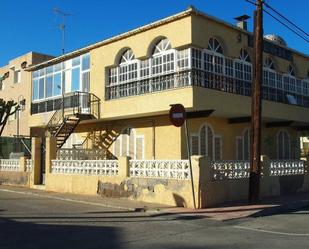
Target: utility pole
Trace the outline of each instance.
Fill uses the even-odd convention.
[[[261,113],[262,109],[261,104],[261,91],[263,67],[263,4],[263,0],[256,0],[256,9],[254,12],[254,50],[253,73],[252,93],[251,116],[251,160],[250,167],[249,190],[249,201],[252,203],[256,203],[259,201],[260,187],[261,159],[260,161],[261,147]]]

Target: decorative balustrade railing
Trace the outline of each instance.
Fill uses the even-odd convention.
[[[20,171],[20,164],[19,159],[0,159],[0,171]]]
[[[251,96],[251,86],[252,84],[250,78],[246,79],[241,79],[234,76],[227,75],[196,69],[191,69],[173,73],[136,80],[129,82],[111,85],[106,86],[106,98],[107,100],[139,95],[184,87],[187,86],[197,86],[225,92],[247,96]],[[290,91],[289,88],[284,87],[278,88],[275,84],[275,86],[263,84],[262,89],[262,99],[288,104],[297,105],[305,107],[309,107],[309,94],[304,94],[304,92]],[[279,85],[283,85],[282,81]],[[294,100],[291,102],[291,97]]]
[[[185,180],[189,180],[190,176],[189,161],[187,160],[130,160],[130,177],[153,178],[170,179]]]
[[[104,160],[105,158],[104,151],[101,149],[77,149],[73,148],[73,149],[62,148],[57,151],[57,160]]]
[[[26,172],[32,172],[33,164],[32,159],[26,159]]]
[[[111,85],[106,87],[106,99],[116,99],[124,97],[140,95],[153,92],[157,92],[166,90],[188,86],[191,84],[190,81],[191,73],[188,71],[184,71],[182,72],[169,74],[158,76],[153,77],[145,79],[141,79],[140,81],[136,81],[125,83],[115,85]]]
[[[211,162],[211,166],[212,180],[214,181],[231,180],[244,179],[249,178],[250,172],[250,162],[248,161],[243,161],[225,160],[222,160],[218,161],[213,161]]]
[[[51,172],[54,174],[67,174],[90,175],[97,175],[110,176],[114,176],[118,175],[118,161],[116,160],[69,160],[71,161],[65,160],[52,160],[52,168]]]
[[[272,176],[279,176],[298,175],[302,175],[306,173],[307,173],[306,164],[305,166],[305,161],[297,160],[270,160],[269,163],[269,171],[270,169],[269,175]]]

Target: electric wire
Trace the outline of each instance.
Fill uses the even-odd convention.
[[[301,34],[299,32],[292,28],[277,17],[275,16],[271,13],[263,8],[263,11],[267,14],[273,18],[288,29],[302,39],[309,43],[309,39],[308,39]],[[268,4],[263,1],[264,4],[274,12],[289,23],[295,27],[303,33],[307,35],[308,37],[308,35],[306,32],[291,21],[289,20],[273,8]],[[244,0],[247,2],[253,5],[257,6],[258,5],[254,2],[250,0]]]
[[[304,37],[296,31],[294,30],[286,24],[276,17],[269,12],[264,9],[263,11],[276,20],[288,29],[298,36],[304,40],[309,43],[309,39],[308,39]]]
[[[269,3],[264,2],[264,5],[268,8],[270,9],[282,18],[292,25],[307,36],[309,36],[309,34],[297,25],[291,21],[286,17],[279,12],[268,4]]]

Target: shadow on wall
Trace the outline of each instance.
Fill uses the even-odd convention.
[[[298,190],[302,188],[304,180],[304,175],[295,175],[291,176],[282,176],[279,178],[280,188],[280,195],[283,195],[290,194],[298,192]]]
[[[8,248],[13,249],[18,249],[22,248],[25,249],[42,248],[46,249],[65,248],[83,249],[86,248],[120,248],[120,233],[119,228],[115,228],[103,226],[98,227],[90,226],[60,225],[53,225],[37,224],[26,222],[18,222],[4,218],[0,218],[0,248],[4,249]],[[52,222],[56,222],[56,220]]]
[[[201,181],[200,179],[201,184],[200,182],[198,192],[198,200],[197,207],[200,208],[205,208],[207,203],[206,196],[206,192],[207,186],[206,188],[206,183],[202,182]]]
[[[175,205],[178,207],[187,207],[186,200],[185,202],[184,198],[177,194],[173,193],[173,197],[175,201]]]

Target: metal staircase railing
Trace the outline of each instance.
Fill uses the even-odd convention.
[[[87,141],[91,141],[91,148],[92,146],[94,150],[95,149],[103,150],[104,155],[106,159],[115,159],[115,156],[110,152],[110,148],[112,145],[117,139],[121,134],[115,131],[112,126],[111,128],[107,128],[106,126],[104,131],[98,131],[88,132],[87,136],[82,143],[78,145],[80,149],[81,148],[85,148],[85,145],[89,142]]]
[[[47,129],[52,137],[57,137],[57,147],[61,148],[62,146],[73,132],[76,127],[81,119],[100,118],[100,99],[95,95],[91,93],[81,92],[74,92],[63,96],[62,99],[56,109],[57,109],[52,116],[47,125]]]

